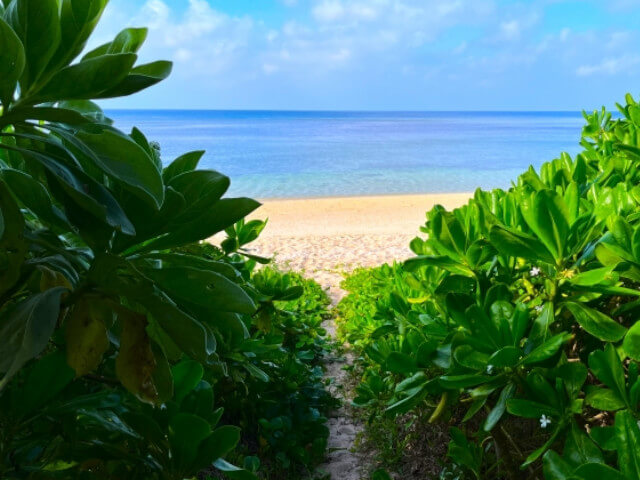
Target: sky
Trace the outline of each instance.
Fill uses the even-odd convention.
[[[610,108],[628,92],[640,94],[640,0],[171,0],[111,0],[90,44],[95,45],[108,41],[126,26],[148,26],[149,37],[139,56],[142,62],[164,59],[174,61],[174,71],[167,81],[133,97],[103,102],[106,108],[305,110],[419,110],[424,111],[463,110],[593,110],[604,105]]]

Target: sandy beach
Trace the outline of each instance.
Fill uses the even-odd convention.
[[[462,205],[471,197],[471,193],[434,194],[385,196],[341,197],[306,199],[265,200],[262,207],[253,214],[252,218],[269,219],[269,223],[258,240],[251,245],[252,252],[267,256],[275,256],[277,264],[297,270],[303,270],[327,289],[335,302],[341,294],[338,287],[342,277],[340,272],[347,271],[360,266],[372,266],[396,260],[402,260],[412,255],[408,246],[426,220],[425,213],[437,204],[452,208]]]

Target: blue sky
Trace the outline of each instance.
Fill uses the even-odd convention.
[[[626,92],[640,93],[640,0],[258,0],[111,0],[92,43],[104,43],[125,26],[149,26],[149,38],[141,54],[142,60],[168,59],[175,62],[173,75],[166,82],[132,98],[105,102],[107,108],[281,109],[316,110],[589,110],[621,100]]]

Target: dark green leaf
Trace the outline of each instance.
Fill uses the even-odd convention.
[[[626,354],[631,358],[636,361],[640,361],[640,321],[637,321],[629,330],[626,335],[623,344],[624,349]]]
[[[115,130],[105,129],[101,133],[95,134],[82,132],[77,135],[80,140],[90,148],[94,155],[91,159],[106,173],[127,186],[138,196],[156,209],[160,209],[164,200],[164,187],[160,173],[149,155],[129,137]]]
[[[171,296],[176,299],[184,300],[192,304],[201,306],[213,312],[233,312],[251,314],[255,312],[256,306],[252,300],[241,287],[216,272],[184,267],[167,267],[160,269],[150,269],[145,271],[151,279]]]
[[[14,92],[18,81],[23,73],[26,63],[24,48],[19,38],[10,26],[0,17],[0,100],[6,109],[9,104],[13,99]]]
[[[569,342],[574,337],[570,334],[566,333],[561,333],[551,338],[536,348],[528,355],[523,359],[522,363],[526,365],[530,365],[542,362],[552,357],[561,349],[563,345]]]
[[[417,366],[415,360],[407,355],[399,352],[391,352],[386,360],[386,369],[394,373],[409,375],[415,373],[417,370]]]
[[[23,95],[27,94],[32,86],[41,76],[60,44],[61,34],[59,15],[59,8],[57,0],[13,0],[8,6],[5,17],[20,38],[24,47],[26,56],[26,65],[20,82]]]
[[[640,451],[638,447],[640,444],[640,428],[637,421],[629,411],[617,412],[615,419],[615,426],[618,456],[618,462],[621,472],[629,479],[635,479],[640,478]]]
[[[193,151],[185,154],[175,159],[169,166],[164,169],[162,174],[164,181],[168,184],[175,177],[183,173],[192,171],[196,169],[200,160],[205,152],[203,151]]]
[[[154,85],[169,77],[172,70],[172,63],[167,61],[159,61],[138,66],[132,69],[124,79],[114,87],[100,93],[96,98],[110,98],[131,95]]]
[[[86,100],[99,98],[101,94],[119,83],[125,78],[137,59],[136,54],[116,54],[101,56],[66,67],[58,72],[34,98],[39,103],[62,100]]]
[[[0,344],[0,372],[4,373],[0,383],[0,391],[4,388],[12,377],[20,370],[25,363],[39,355],[44,349],[54,331],[60,310],[61,297],[67,290],[63,288],[55,288],[32,296],[15,305],[0,312],[0,336],[3,340]]]
[[[599,339],[610,342],[616,342],[620,340],[625,336],[627,329],[600,311],[585,306],[585,305],[573,302],[567,302],[566,305],[582,328],[589,333]]]

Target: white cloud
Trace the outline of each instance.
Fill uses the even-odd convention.
[[[327,97],[336,98],[365,94],[356,85],[387,85],[368,98],[388,95],[399,85],[397,95],[409,95],[406,85],[413,85],[416,99],[424,92],[440,92],[447,89],[472,92],[480,88],[503,88],[508,79],[518,79],[525,88],[534,88],[543,77],[580,76],[584,86],[587,77],[609,76],[618,79],[629,71],[640,72],[640,58],[632,47],[640,42],[640,33],[635,31],[596,29],[586,31],[568,19],[565,28],[549,33],[542,30],[547,1],[512,3],[484,0],[276,0],[296,9],[283,9],[285,21],[277,22],[250,15],[241,16],[224,13],[221,0],[190,0],[180,7],[166,0],[146,0],[142,6],[131,0],[111,0],[96,40],[102,43],[111,39],[125,25],[148,25],[150,29],[148,41],[141,53],[143,62],[162,58],[177,61],[177,66],[163,91],[179,92],[187,85],[206,96],[236,98],[247,98],[250,91],[268,98],[298,94],[301,99],[324,94],[311,89],[326,85]],[[472,77],[475,86],[467,85]]]
[[[345,8],[339,0],[324,0],[323,2],[315,6],[313,10],[313,14],[315,18],[319,21],[324,22],[330,22],[342,19],[345,14]]]
[[[268,75],[270,75],[276,73],[279,69],[276,65],[270,64],[263,64],[263,71]]]
[[[597,64],[583,65],[576,70],[577,75],[583,77],[595,75],[614,75],[628,72],[640,64],[640,56],[634,55],[626,55],[619,57],[607,58]]]
[[[355,1],[329,0],[322,0],[314,6],[312,10],[313,16],[318,22],[325,23],[329,23],[339,21],[346,21],[350,22],[357,21],[371,21],[377,19],[380,12],[380,8],[387,4],[387,0],[370,0],[369,2]]]
[[[516,20],[512,20],[507,22],[502,22],[500,26],[500,30],[502,35],[505,39],[512,40],[520,36],[521,28],[520,23]]]
[[[144,20],[146,25],[151,29],[157,28],[167,22],[171,13],[169,8],[162,0],[148,0],[143,7],[140,16]]]

